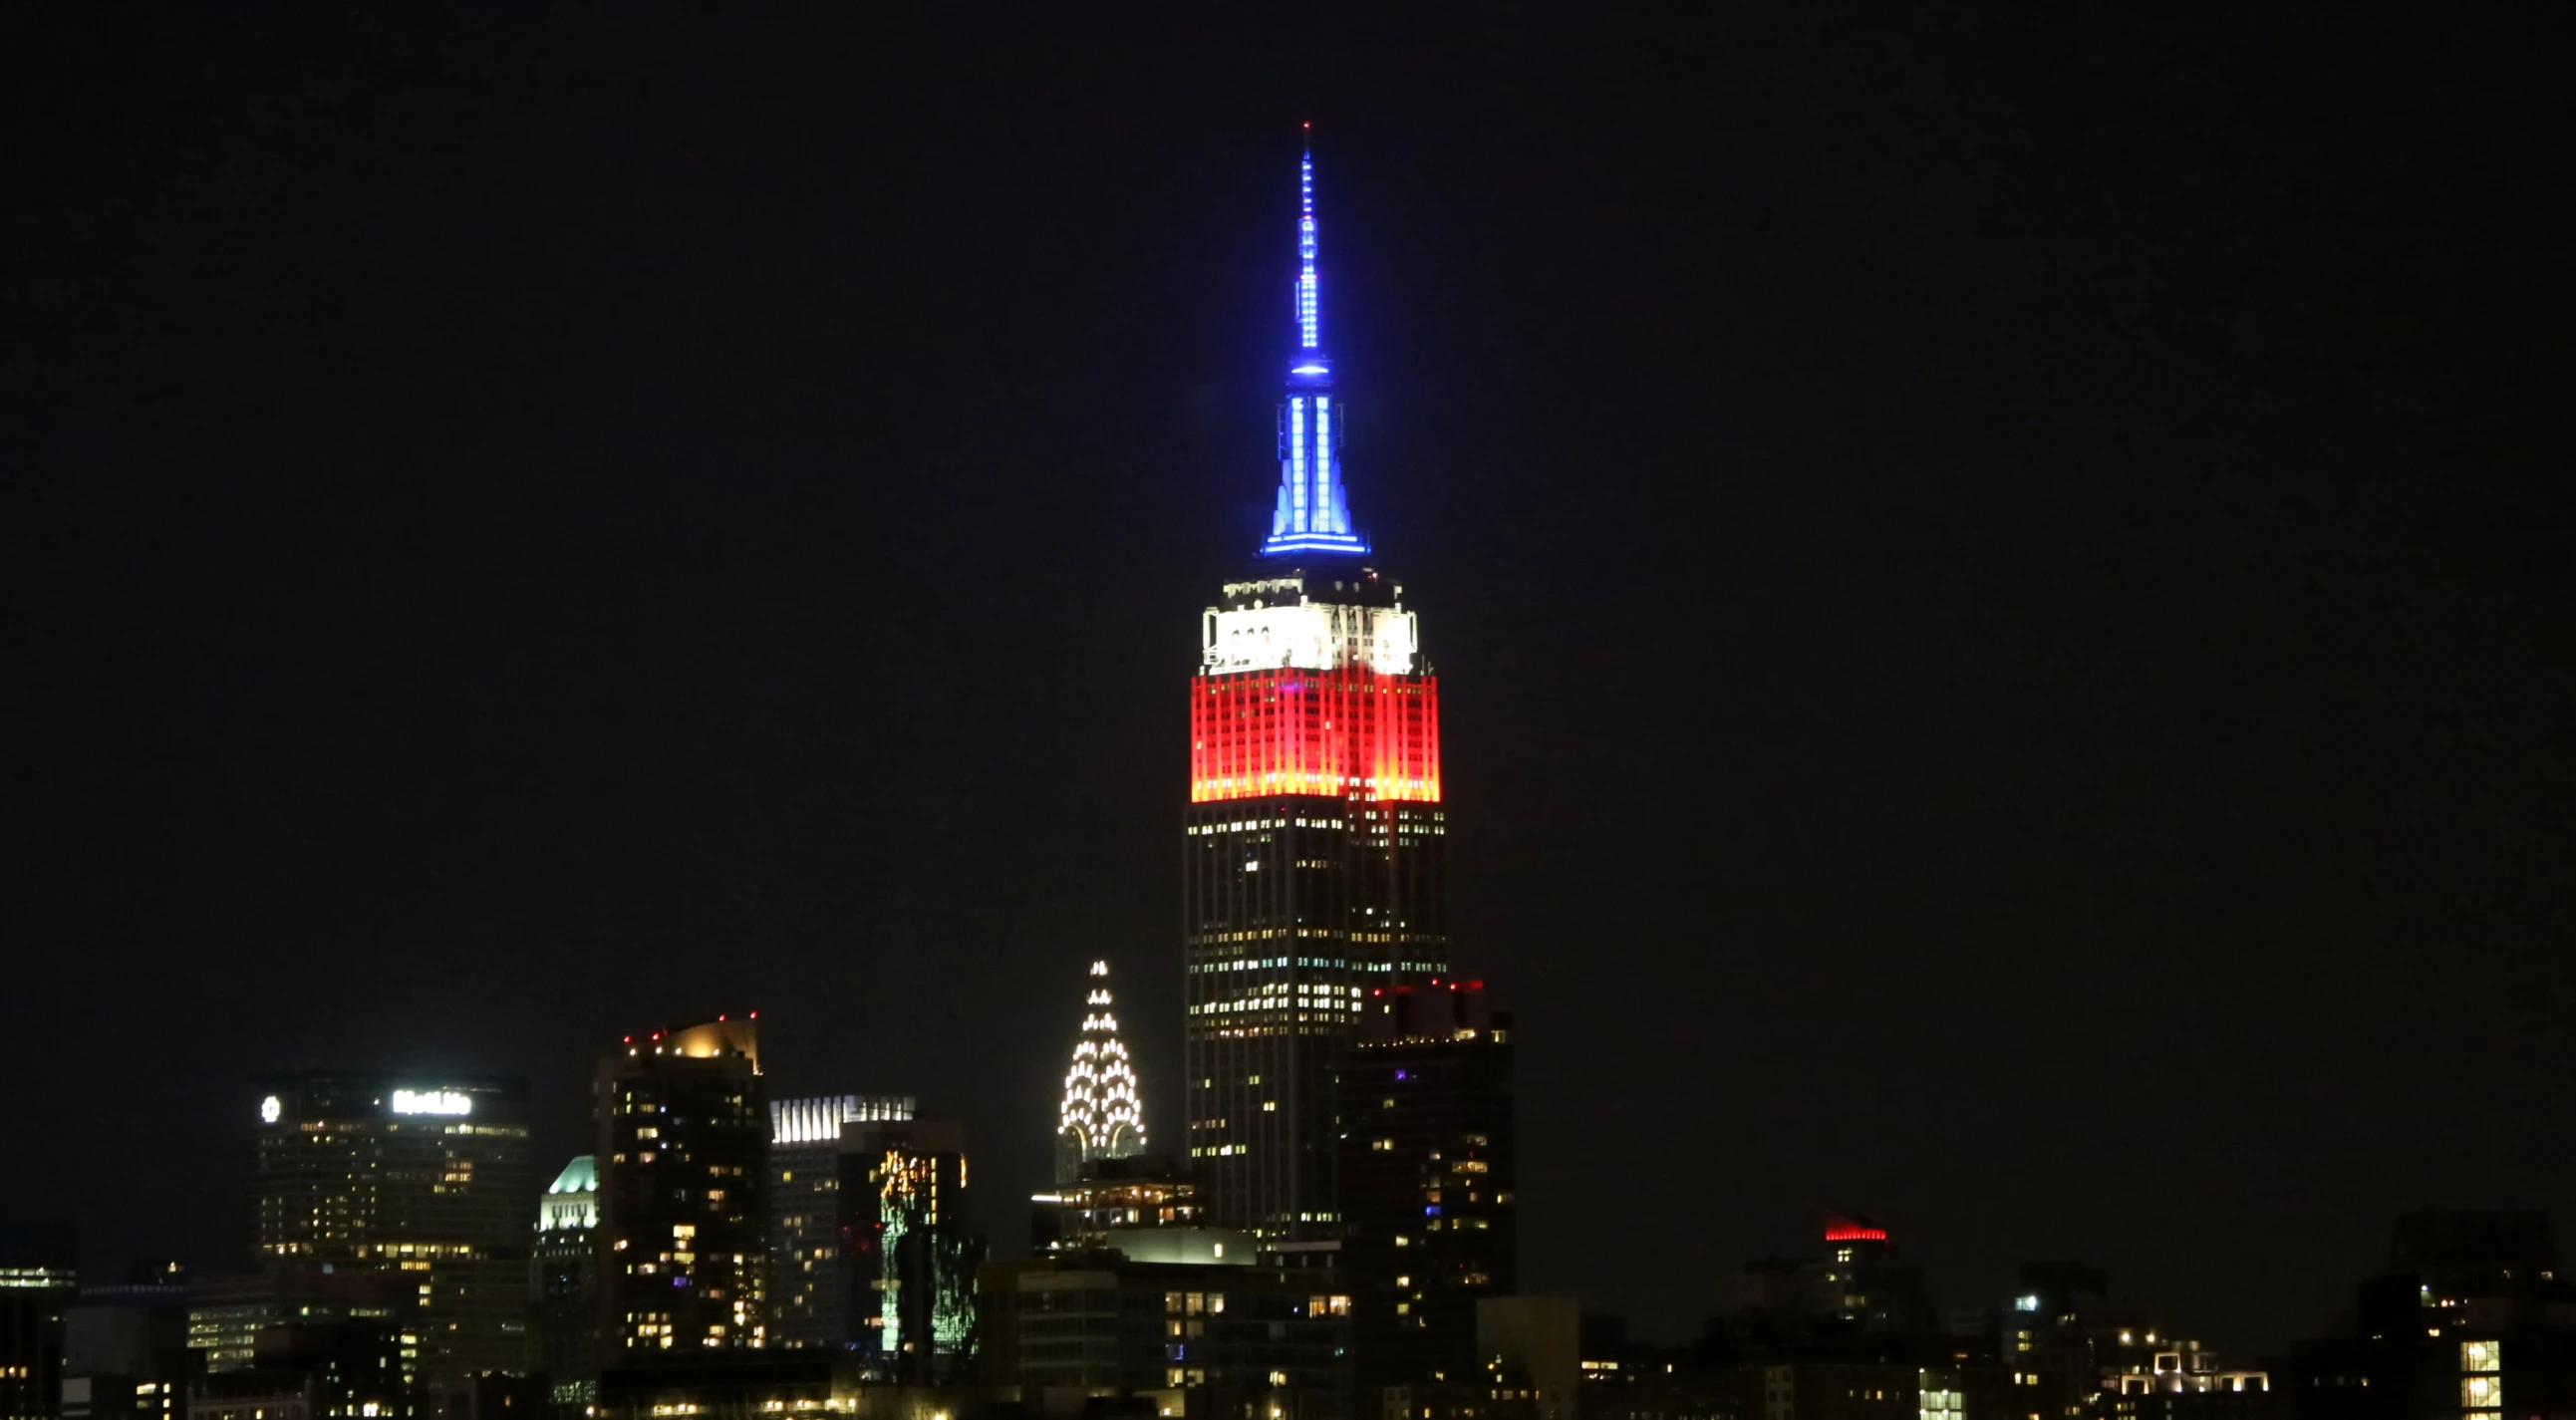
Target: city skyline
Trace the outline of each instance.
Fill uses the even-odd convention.
[[[780,1098],[887,1092],[968,1126],[986,1203],[1042,1185],[1069,1047],[1065,980],[1107,960],[1157,1147],[1186,1140],[1175,931],[1190,617],[1279,523],[1271,451],[1295,125],[1311,117],[1324,169],[1323,329],[1355,401],[1359,514],[1437,633],[1455,962],[1518,1018],[1523,1285],[1584,1296],[1676,1341],[1711,1310],[1704,1275],[1804,1241],[1826,1209],[1886,1217],[1960,1305],[2003,1294],[2017,1261],[2076,1255],[2241,1351],[2314,1329],[2404,1210],[2432,1202],[2564,1209],[2576,1148],[2533,1127],[2563,1093],[2566,677],[2541,638],[2559,596],[2528,417],[2534,38],[2503,20],[2315,34],[2283,21],[2143,21],[2108,38],[1737,19],[1604,51],[1567,40],[1568,18],[1501,12],[1464,48],[1390,20],[1284,38],[1223,21],[1125,56],[1040,27],[991,49],[926,19],[912,67],[860,30],[378,31],[16,18],[45,129],[12,368],[31,490],[13,748],[10,1030],[47,1068],[0,1109],[0,1132],[58,1148],[58,1172],[0,1184],[0,1218],[72,1221],[94,1264],[233,1254],[248,1208],[228,1168],[277,1069],[526,1077],[536,1175],[584,1151],[590,1062],[639,1025],[760,1008]],[[695,73],[690,100],[638,98],[635,73]]]

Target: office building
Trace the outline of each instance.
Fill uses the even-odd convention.
[[[1859,1214],[1828,1217],[1823,1234],[1828,1253],[1820,1264],[1802,1275],[1815,1289],[1813,1299],[1820,1312],[1866,1333],[1925,1338],[1937,1331],[1936,1311],[1922,1266],[1902,1258],[1886,1227]]]
[[[1086,1163],[1130,1157],[1144,1151],[1146,1141],[1138,1080],[1127,1050],[1119,1037],[1106,960],[1091,963],[1084,1017],[1066,1076],[1057,1127],[1055,1181],[1061,1185],[1078,1180]]]
[[[600,1210],[601,1347],[603,1364],[681,1361],[766,1345],[767,1189],[770,1122],[758,1058],[756,1020],[721,1017],[715,1021],[629,1038],[599,1065],[594,1089]]]
[[[1223,586],[1220,601],[1202,614],[1202,659],[1191,686],[1189,805],[1185,815],[1185,1144],[1212,1220],[1280,1239],[1328,1239],[1339,1232],[1334,1081],[1367,991],[1447,974],[1437,687],[1399,584],[1375,566],[1349,512],[1340,463],[1350,424],[1322,338],[1312,154],[1303,165],[1293,344],[1280,420],[1280,490],[1257,568]]]
[[[2399,1217],[2391,1231],[2387,1270],[2356,1288],[2352,1328],[2344,1335],[2314,1339],[2295,1348],[2281,1386],[2295,1420],[2508,1420],[2576,1414],[2576,1285],[2561,1275],[2550,1220],[2537,1210],[2423,1209]]]
[[[548,1379],[559,1403],[588,1403],[601,1364],[599,1332],[601,1301],[598,1289],[599,1194],[595,1155],[582,1154],[569,1161],[549,1184],[542,1199],[532,1258],[532,1300],[530,1373]]]
[[[251,1364],[203,1377],[190,1386],[185,1413],[188,1420],[408,1420],[420,1410],[399,1353],[402,1346],[391,1328],[380,1322],[351,1320],[331,1322],[300,1322],[262,1328],[256,1335]],[[460,1394],[472,1391],[471,1381],[453,1388]]]
[[[187,1294],[172,1268],[165,1274],[170,1280],[85,1289],[64,1314],[63,1372],[60,1413],[63,1420],[179,1420],[184,1413],[186,1386],[202,1365],[192,1363],[188,1349]]]
[[[1371,990],[1340,1078],[1341,1198],[1347,1226],[1342,1265],[1359,1309],[1354,1324],[1360,1385],[1368,1389],[1481,1377],[1476,1331],[1479,1300],[1510,1295],[1518,1288],[1511,1043],[1508,1017],[1492,1012],[1482,982],[1439,981]]]
[[[523,1079],[298,1071],[257,1080],[253,1187],[256,1245],[263,1264],[274,1268],[372,1271],[403,1276],[415,1289],[419,1376],[427,1385],[446,1386],[478,1373],[516,1373],[526,1365],[529,1249],[536,1194],[529,1153],[528,1086]]]
[[[1765,1258],[1748,1264],[1729,1289],[1729,1311],[1759,1319],[1772,1333],[1795,1338],[1794,1348],[1801,1357],[1886,1360],[1950,1360],[1924,1272],[1919,1264],[1903,1258],[1885,1225],[1859,1214],[1828,1215],[1822,1228],[1823,1256]]]
[[[1175,1160],[1164,1154],[1149,1153],[1085,1162],[1075,1179],[1033,1199],[1032,1248],[1039,1254],[1107,1246],[1113,1233],[1156,1228],[1185,1228],[1200,1224],[1196,1185]]]
[[[840,1135],[846,1124],[911,1120],[916,1102],[909,1097],[842,1095],[771,1101],[769,1279],[772,1347],[855,1352],[862,1340],[875,1341],[875,1331],[862,1327],[854,1307],[851,1264],[840,1226]]]
[[[839,1227],[848,1240],[850,1303],[859,1343],[854,1354],[872,1378],[907,1385],[948,1385],[966,1380],[977,1349],[976,1273],[983,1260],[983,1241],[968,1229],[965,1211],[967,1170],[962,1126],[948,1121],[887,1121],[849,1124],[840,1130]]]
[[[282,1325],[323,1325],[352,1322],[381,1328],[390,1336],[407,1385],[420,1382],[419,1285],[412,1272],[367,1270],[335,1271],[320,1266],[277,1265],[254,1274],[193,1279],[188,1283],[188,1348],[201,1356],[210,1375],[252,1367],[259,1332]]]
[[[1577,1411],[1582,1381],[1582,1316],[1579,1299],[1568,1296],[1503,1296],[1478,1299],[1474,1311],[1474,1337],[1478,1356],[1488,1364],[1484,1385],[1509,1392],[1515,1410],[1527,1411],[1542,1420],[1571,1420]],[[1412,1402],[1433,1397],[1459,1398],[1457,1380],[1384,1388],[1381,1413],[1393,1417],[1401,1406],[1408,1415],[1426,1406]]]
[[[2029,1417],[2092,1417],[2096,1420],[2249,1420],[2274,1404],[2269,1375],[2263,1370],[2221,1364],[2218,1354],[2198,1339],[2181,1334],[2142,1305],[2113,1299],[2105,1271],[2081,1262],[2026,1263],[2019,1269],[2016,1290],[2000,1311],[1964,1316],[1953,1322],[1953,1350],[1969,1383],[1969,1409],[1983,1417],[1976,1387],[1990,1368],[2010,1376],[2010,1420]]]
[[[78,1291],[68,1232],[52,1230],[11,1230],[0,1233],[0,1420],[54,1420],[61,1398],[64,1313]]]
[[[996,1265],[988,1270],[988,1323],[995,1334],[992,1378],[1031,1404],[1047,1393],[1140,1399],[1145,1413],[1338,1420],[1351,1414],[1348,1368],[1350,1298],[1320,1271],[1222,1261],[1206,1243],[1151,1262],[1108,1250]],[[1172,1229],[1171,1235],[1206,1233],[1197,1229]]]

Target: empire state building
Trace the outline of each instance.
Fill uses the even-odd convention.
[[[1284,1240],[1337,1234],[1335,1080],[1369,991],[1447,974],[1437,683],[1420,654],[1416,617],[1352,520],[1343,482],[1339,435],[1349,424],[1322,338],[1312,151],[1302,160],[1293,346],[1279,418],[1280,486],[1270,532],[1252,568],[1202,614],[1203,658],[1191,686],[1190,803],[1186,817],[1185,898],[1187,1148],[1209,1220]]]

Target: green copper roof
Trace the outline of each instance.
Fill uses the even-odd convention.
[[[584,1154],[573,1158],[563,1169],[547,1189],[548,1194],[591,1193],[598,1191],[596,1155]]]

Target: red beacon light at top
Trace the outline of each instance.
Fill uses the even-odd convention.
[[[1884,1228],[1838,1220],[1827,1225],[1823,1239],[1828,1242],[1887,1241],[1888,1234]]]

